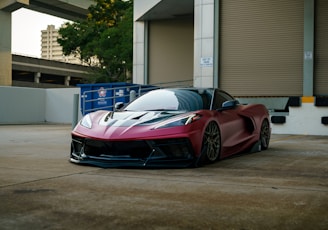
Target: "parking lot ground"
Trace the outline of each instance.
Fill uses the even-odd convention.
[[[0,130],[0,229],[161,229],[322,229],[328,229],[328,136],[272,135],[269,150],[250,154],[246,154],[220,161],[214,164],[199,168],[175,169],[105,169],[94,167],[76,165],[69,162],[70,136],[71,125],[19,125],[9,126],[1,125]]]

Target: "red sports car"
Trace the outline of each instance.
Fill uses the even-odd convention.
[[[219,89],[201,88],[187,88],[177,89],[160,89],[151,91],[138,98],[126,106],[121,108],[117,104],[115,112],[101,110],[85,115],[71,133],[72,137],[70,161],[74,163],[89,164],[104,167],[175,167],[200,166],[239,153],[249,151],[259,151],[268,149],[271,132],[269,120],[269,114],[265,106],[260,104],[242,105],[229,94]]]

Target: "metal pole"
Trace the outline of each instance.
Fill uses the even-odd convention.
[[[79,102],[79,94],[74,94],[73,101],[73,112],[72,125],[72,129],[74,129],[74,128],[78,122],[78,118]]]
[[[130,97],[129,102],[133,102],[131,101],[135,100],[136,96],[136,91],[135,90],[131,90],[130,93]]]

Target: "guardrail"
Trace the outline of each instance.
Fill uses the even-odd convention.
[[[192,81],[187,81],[179,81],[171,82],[159,83],[152,85],[144,85],[124,83],[92,84],[80,85],[81,89],[81,111],[83,115],[98,110],[109,110],[113,111],[116,103],[119,102],[128,103],[140,96],[150,91],[156,89],[163,88],[192,87]],[[85,90],[90,88],[90,90]]]
[[[149,87],[145,87],[141,85],[139,86],[134,85],[132,86],[126,86],[111,88],[106,88],[102,87],[98,89],[94,90],[90,90],[84,91],[81,96],[82,110],[82,114],[84,115],[91,112],[98,110],[109,110],[113,111],[116,103],[119,102],[127,103],[147,92],[156,89],[161,88],[157,86]],[[96,94],[100,95],[96,98],[89,99],[87,95],[92,95]],[[88,106],[89,103],[92,106]]]

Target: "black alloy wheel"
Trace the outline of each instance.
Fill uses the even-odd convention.
[[[207,126],[204,133],[203,138],[201,154],[201,164],[206,163],[212,163],[216,161],[219,158],[220,154],[221,144],[221,140],[220,131],[218,126],[215,121],[211,121]]]
[[[261,128],[260,139],[261,145],[261,149],[264,150],[268,149],[269,145],[270,137],[270,127],[269,123],[267,119],[265,119],[262,123]]]

